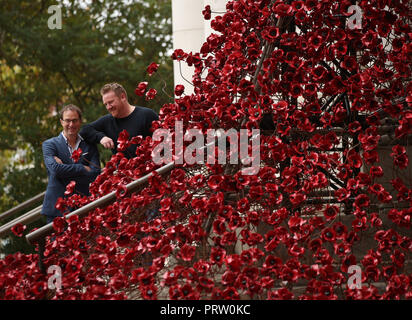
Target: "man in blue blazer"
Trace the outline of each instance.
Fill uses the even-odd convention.
[[[46,140],[42,145],[43,154],[48,176],[48,183],[42,209],[42,213],[47,217],[47,223],[51,222],[58,216],[62,216],[62,212],[55,208],[58,198],[63,197],[67,186],[71,181],[75,181],[74,193],[82,195],[89,195],[89,184],[94,181],[100,172],[100,165],[99,154],[96,145],[86,143],[79,134],[81,125],[82,115],[81,110],[76,106],[71,104],[65,106],[59,113],[63,131],[56,137]]]

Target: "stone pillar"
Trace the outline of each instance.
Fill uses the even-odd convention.
[[[226,10],[226,4],[228,0],[172,0],[173,43],[173,50],[177,49],[181,49],[188,53],[193,52],[199,52],[201,47],[208,36],[213,31],[210,26],[211,20],[204,20],[202,12],[206,5],[210,5],[212,11],[219,12],[216,14],[212,14],[212,19],[217,15],[222,15]],[[179,63],[174,60],[174,85],[183,84],[185,87],[185,93],[189,94],[193,92],[193,87],[185,80],[192,81],[192,77],[194,70],[194,66],[190,67],[183,63],[180,64],[181,71],[179,68]]]
[[[204,34],[204,27],[202,11],[204,8],[202,0],[172,0],[173,41],[173,50],[177,49],[181,49],[188,53],[193,52],[198,52],[203,44]],[[189,67],[184,63],[180,63],[181,73],[179,69],[179,63],[174,60],[174,85],[183,84],[185,87],[185,93],[187,94],[193,92],[192,87],[184,79],[191,81],[194,70],[194,67]]]

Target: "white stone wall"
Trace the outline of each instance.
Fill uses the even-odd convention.
[[[198,52],[204,42],[213,30],[211,29],[210,24],[211,20],[204,20],[202,12],[206,5],[210,5],[212,11],[219,12],[216,14],[212,13],[212,19],[217,15],[222,15],[226,10],[226,4],[229,0],[172,0],[173,41],[173,50],[178,49],[183,49],[186,53],[194,52]],[[181,63],[181,71],[180,73],[178,61],[174,61],[174,85],[183,84],[185,87],[185,93],[189,94],[193,92],[193,88],[185,79],[191,81],[194,70],[194,67],[188,67],[185,63]]]

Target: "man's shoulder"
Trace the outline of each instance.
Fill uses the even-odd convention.
[[[59,142],[60,137],[61,135],[59,134],[58,136],[52,137],[48,139],[43,142],[44,145],[47,145]]]
[[[155,111],[147,107],[139,106],[135,106],[135,107],[137,111],[137,112],[148,113],[155,113]]]
[[[139,114],[139,116],[144,115],[150,116],[153,117],[153,116],[157,117],[157,113],[153,110],[149,108],[141,106],[135,106],[135,112],[134,112],[136,115]]]
[[[106,114],[97,119],[97,121],[101,121],[105,122],[112,121],[114,120],[113,116],[110,114]]]

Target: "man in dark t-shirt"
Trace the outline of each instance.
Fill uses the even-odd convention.
[[[111,150],[114,155],[117,151],[117,141],[120,133],[125,129],[128,133],[130,138],[141,135],[144,138],[153,134],[149,131],[153,122],[159,119],[157,114],[152,110],[145,107],[133,106],[129,104],[126,91],[120,84],[115,83],[111,83],[103,86],[100,92],[102,96],[103,103],[110,114],[103,116],[97,120],[83,127],[80,134],[87,142],[96,144],[100,143],[106,148]],[[125,157],[130,158],[134,157],[137,146],[133,143],[124,153]]]

